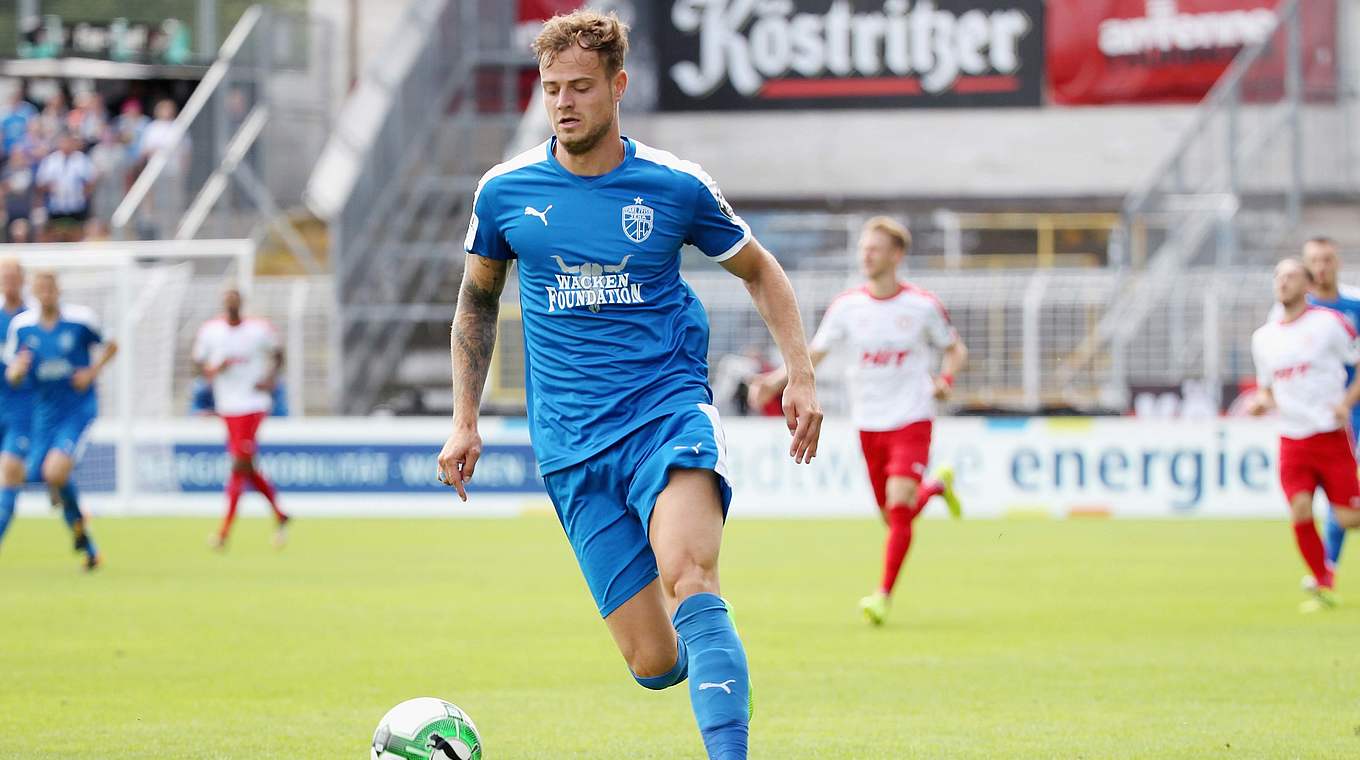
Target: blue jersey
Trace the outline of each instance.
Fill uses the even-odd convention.
[[[19,353],[27,351],[33,354],[27,379],[32,382],[35,414],[48,421],[81,414],[93,417],[98,409],[94,385],[83,391],[76,390],[71,379],[77,370],[91,366],[91,347],[103,342],[98,321],[93,311],[81,306],[62,306],[57,320],[50,328],[41,323],[40,310],[32,308],[11,320],[4,352],[6,362],[12,362]]]
[[[525,345],[527,403],[531,437],[541,472],[545,474],[584,461],[653,419],[712,401],[707,364],[709,324],[701,302],[680,275],[680,249],[687,242],[716,262],[732,257],[752,238],[748,227],[731,209],[710,177],[697,165],[624,137],[625,157],[619,166],[598,178],[573,175],[555,159],[555,137],[486,173],[478,186],[465,250],[490,259],[517,261]]]
[[[1338,311],[1342,314],[1353,329],[1360,333],[1360,289],[1342,285],[1338,287],[1338,297],[1334,299],[1320,299],[1310,294],[1307,299],[1310,304]],[[1360,405],[1352,410],[1351,426],[1354,435],[1360,435]],[[1347,365],[1347,386],[1354,380],[1356,373],[1356,365]]]

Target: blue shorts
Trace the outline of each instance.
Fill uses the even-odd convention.
[[[718,474],[724,517],[732,499],[726,463],[726,443],[717,410],[709,405],[699,405],[650,421],[601,452],[584,461],[544,475],[544,483],[602,617],[606,617],[658,577],[657,563],[648,539],[649,522],[655,502],[668,483],[670,469],[708,469]]]
[[[30,428],[30,421],[26,419],[8,419],[0,418],[0,454],[9,455],[24,461],[28,456],[31,447]]]
[[[53,451],[61,452],[73,460],[79,459],[84,447],[86,433],[97,415],[85,410],[77,410],[59,417],[49,418],[45,415],[35,414],[32,429],[30,450],[28,456],[28,472],[30,478],[34,478],[41,470],[42,463],[48,454]]]

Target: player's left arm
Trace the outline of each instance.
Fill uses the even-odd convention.
[[[1337,343],[1342,363],[1354,366],[1360,361],[1360,338],[1343,315],[1338,314],[1337,329]],[[1355,377],[1347,388],[1341,404],[1335,409],[1338,422],[1343,426],[1349,424],[1352,411],[1360,400],[1360,373],[1356,373]]]
[[[270,366],[256,386],[259,391],[272,392],[276,387],[285,362],[285,353],[271,324],[267,330],[264,348],[268,352],[270,360]]]
[[[951,397],[955,380],[958,374],[962,372],[967,363],[968,353],[966,345],[956,333],[953,342],[943,349],[941,363],[940,372],[935,378],[935,397],[939,400],[946,400]]]
[[[117,355],[119,348],[117,340],[110,340],[102,343],[102,350],[98,359],[90,366],[75,371],[72,376],[72,383],[78,391],[84,391],[88,389],[103,370]]]
[[[788,380],[783,396],[783,410],[793,438],[789,454],[799,463],[809,463],[816,455],[823,415],[816,398],[815,376],[795,293],[786,273],[773,255],[752,237],[736,254],[722,261],[721,265],[744,282],[760,315],[767,325],[784,359]]]

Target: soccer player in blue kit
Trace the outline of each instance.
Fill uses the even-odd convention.
[[[96,314],[86,307],[61,304],[56,274],[42,271],[34,276],[32,290],[38,307],[19,314],[10,322],[3,356],[6,364],[6,381],[14,387],[30,381],[33,391],[31,443],[27,459],[28,475],[39,473],[47,484],[54,504],[61,504],[65,520],[73,533],[76,549],[85,553],[84,566],[87,571],[97,568],[101,560],[80,509],[72,472],[89,426],[98,414],[94,380],[117,353],[117,343],[103,340]],[[97,361],[92,355],[92,347],[103,344],[103,349]],[[23,484],[13,482],[7,474],[5,484],[7,490]]]
[[[30,443],[31,394],[27,382],[16,387],[0,380],[0,542],[2,542],[17,505],[17,498],[24,479],[24,466]],[[12,320],[27,309],[23,294],[24,272],[16,259],[2,259],[0,263],[0,346],[2,346]],[[4,376],[6,366],[3,360],[3,350],[0,350],[0,379]]]
[[[723,432],[707,382],[708,320],[701,304],[679,273],[681,246],[687,242],[743,280],[791,370],[782,405],[792,437],[790,456],[803,464],[816,454],[822,416],[816,401],[814,376],[794,293],[780,264],[755,239],[699,166],[620,135],[617,106],[626,89],[627,28],[614,17],[580,11],[548,21],[533,45],[539,61],[544,103],[555,136],[488,172],[479,183],[466,242],[466,268],[452,330],[454,430],[439,456],[439,478],[465,496],[482,448],[476,420],[496,333],[498,302],[512,260],[517,261],[525,340],[527,403],[532,443],[549,493],[596,604],[635,679],[647,689],[664,689],[688,679],[691,704],[710,759],[741,760],[747,757],[751,693],[746,654],[719,588],[718,557],[729,496]]]

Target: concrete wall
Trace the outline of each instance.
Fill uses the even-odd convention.
[[[730,114],[630,114],[625,117],[625,133],[705,165],[731,197],[769,199],[977,197],[1058,197],[1123,196],[1170,150],[1190,120],[1193,108],[1178,106],[1149,107],[785,112]]]

